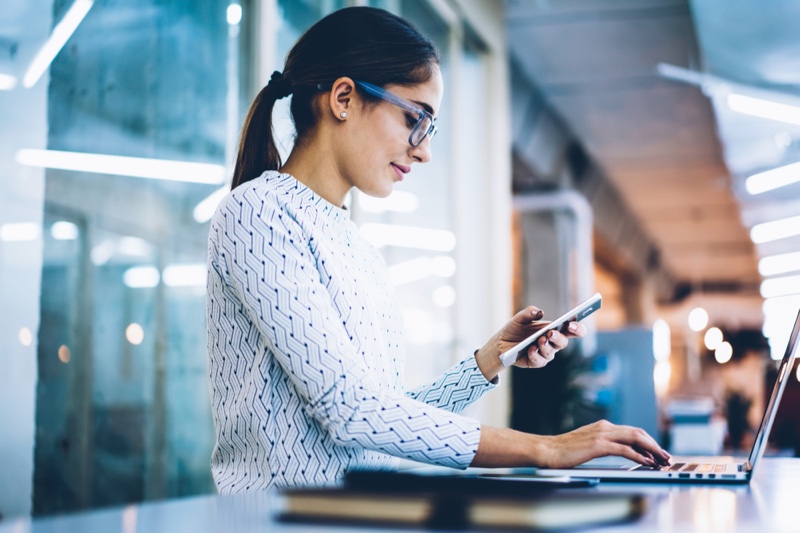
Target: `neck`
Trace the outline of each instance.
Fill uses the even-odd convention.
[[[352,187],[344,177],[336,165],[329,146],[318,139],[313,139],[303,145],[295,145],[287,161],[279,171],[290,174],[318,195],[334,205],[343,207],[345,197]]]

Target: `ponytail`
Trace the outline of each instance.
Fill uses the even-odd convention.
[[[283,74],[277,71],[273,73],[269,83],[256,97],[245,120],[232,182],[234,188],[261,175],[266,170],[278,170],[282,165],[272,130],[272,111],[277,100],[293,94],[290,110],[295,129],[295,145],[305,142],[316,126],[320,115],[314,102],[321,89],[340,77],[344,76],[382,86],[393,84],[409,86],[429,80],[433,71],[432,66],[440,63],[436,47],[407,21],[382,9],[367,7],[349,7],[334,12],[320,20],[305,32],[287,55]]]
[[[232,190],[242,184],[259,176],[266,170],[278,170],[282,164],[274,138],[272,127],[272,112],[276,101],[292,93],[291,83],[279,72],[275,71],[272,75],[269,83],[258,93],[247,114],[242,131],[237,158],[234,170],[231,188]]]

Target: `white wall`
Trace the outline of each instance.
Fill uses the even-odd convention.
[[[42,242],[41,238],[28,242],[0,242],[0,512],[5,518],[29,514],[31,510],[37,368],[37,342],[42,254]],[[25,90],[20,83],[12,91],[0,91],[0,179],[0,226],[10,223],[33,222],[42,224],[44,194],[44,170],[18,165],[13,157],[19,148],[45,148],[47,140],[47,87],[50,79],[45,74],[34,87]],[[21,78],[28,63],[48,34],[51,26],[52,0],[12,0],[3,5],[4,19],[25,25],[24,38],[20,43],[14,61],[4,58],[0,63],[0,72]],[[22,327],[32,331],[33,340],[27,347],[21,343],[19,334]]]

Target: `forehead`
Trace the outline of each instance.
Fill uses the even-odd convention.
[[[386,86],[385,88],[398,96],[407,100],[430,112],[437,117],[440,108],[444,89],[442,76],[438,66],[434,66],[431,77],[426,81],[415,85],[409,86],[395,85],[391,84]]]

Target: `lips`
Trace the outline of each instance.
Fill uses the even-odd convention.
[[[399,181],[403,181],[404,175],[410,172],[410,167],[396,164],[391,162],[391,166],[392,166],[397,176]]]

